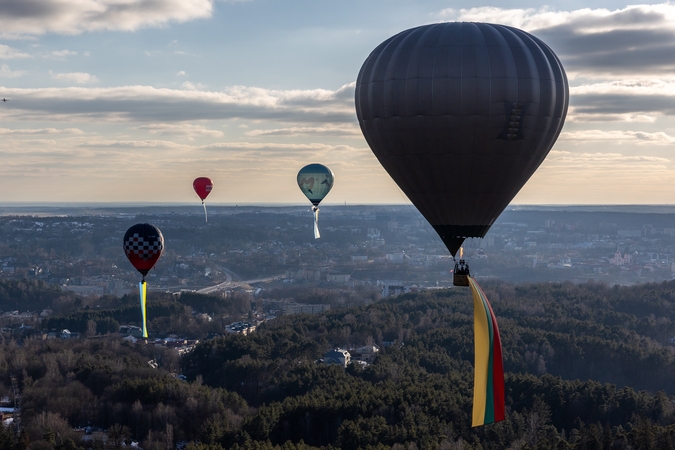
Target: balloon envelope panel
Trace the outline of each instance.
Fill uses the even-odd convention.
[[[314,206],[317,206],[330,191],[334,182],[334,174],[329,168],[321,164],[309,164],[301,169],[298,173],[297,178],[298,185],[301,190]]]
[[[152,269],[162,254],[164,247],[164,240],[161,231],[156,227],[150,224],[145,223],[134,225],[128,229],[124,236],[123,247],[126,255],[134,267],[144,276]]]
[[[567,110],[569,93],[565,72],[558,58],[545,43],[524,31],[501,25],[478,23],[444,23],[418,27],[401,32],[379,45],[365,61],[358,76],[355,96],[357,116],[365,138],[383,167],[441,236],[453,255],[465,237],[483,237],[492,224],[543,161],[560,133]]]

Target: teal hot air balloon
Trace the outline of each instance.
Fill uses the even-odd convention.
[[[318,220],[319,204],[331,190],[334,182],[334,174],[329,168],[321,164],[313,163],[304,167],[298,172],[297,179],[298,185],[300,189],[313,205],[312,209],[314,216],[314,231],[315,239],[319,239],[320,235],[318,228]]]

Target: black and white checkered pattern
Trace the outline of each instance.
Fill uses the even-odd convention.
[[[144,260],[150,259],[162,251],[163,247],[163,243],[158,239],[146,240],[137,233],[135,233],[128,237],[124,244],[124,248],[127,255],[132,254],[136,255]]]

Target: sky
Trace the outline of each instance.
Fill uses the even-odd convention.
[[[297,171],[306,164],[320,162],[334,170],[336,183],[325,204],[406,203],[407,199],[380,166],[361,134],[354,109],[354,85],[361,65],[375,47],[390,36],[414,26],[449,21],[475,21],[507,24],[528,31],[545,41],[561,59],[570,83],[570,106],[563,132],[544,162],[514,200],[514,204],[675,204],[675,3],[634,4],[617,1],[523,1],[510,8],[483,1],[342,0],[338,2],[317,0],[0,0],[0,97],[9,101],[0,103],[0,203],[101,202],[180,203],[198,201],[191,180],[208,175],[215,183],[207,202],[228,204],[307,203],[295,181]]]

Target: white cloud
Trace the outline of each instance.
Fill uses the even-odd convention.
[[[59,81],[69,82],[73,82],[79,84],[83,84],[94,83],[98,82],[97,77],[92,75],[88,73],[79,72],[67,73],[53,73],[50,69],[49,73],[52,78]]]
[[[594,153],[574,153],[567,151],[558,151],[554,150],[549,153],[546,161],[553,164],[559,164],[563,163],[567,165],[578,166],[593,165],[597,168],[597,164],[606,165],[630,165],[638,163],[642,163],[663,165],[670,164],[672,161],[666,158],[654,156],[640,155],[626,155],[614,152],[610,153],[604,153],[600,152]]]
[[[236,86],[221,92],[160,88],[145,86],[128,86],[109,88],[95,88],[81,87],[25,89],[19,88],[2,88],[6,97],[21,97],[23,102],[12,109],[12,117],[16,120],[33,120],[44,119],[66,121],[137,121],[154,123],[242,118],[252,120],[273,120],[286,122],[321,123],[355,123],[353,98],[354,92],[354,82],[335,91],[322,89],[300,90],[275,90],[251,87]]]
[[[18,50],[5,45],[0,44],[0,59],[13,59],[26,58],[30,58],[31,56]]]
[[[494,7],[483,7],[457,10],[447,9],[439,12],[439,18],[462,21],[496,22],[516,27],[530,32],[551,46],[559,57],[571,78],[605,77],[612,74],[660,74],[670,76],[675,68],[675,4],[664,3],[651,5],[632,5],[616,10],[586,8],[572,11],[556,11],[546,7],[538,9],[506,9]]]
[[[114,30],[133,31],[141,28],[162,26],[170,22],[181,22],[210,17],[213,12],[213,0],[122,0],[3,0],[0,12],[0,37],[11,38],[52,33],[74,35],[89,31]]]
[[[77,128],[72,128],[60,129],[52,128],[30,129],[16,129],[0,128],[0,135],[24,135],[47,134],[56,134],[77,135],[84,134],[84,132]]]
[[[18,78],[26,74],[27,72],[23,70],[12,71],[8,65],[0,65],[0,78]]]
[[[201,146],[202,149],[225,149],[248,150],[327,150],[334,151],[357,150],[362,150],[346,145],[331,145],[319,143],[299,144],[277,143],[270,142],[262,143],[238,142],[223,142]]]
[[[182,87],[187,90],[204,90],[206,89],[206,85],[199,83],[195,84],[189,81],[186,81],[182,83]]]
[[[90,139],[82,144],[89,147],[110,147],[133,148],[177,148],[182,147],[181,145],[171,141],[159,140],[128,140],[106,139]]]
[[[675,137],[662,132],[652,132],[652,133],[640,131],[614,130],[606,131],[605,130],[587,130],[564,132],[560,134],[559,141],[566,142],[586,143],[593,142],[613,142],[617,144],[627,143],[640,145],[644,144],[651,145],[672,145],[675,141]]]
[[[175,75],[180,76],[186,76],[186,72],[184,71],[180,71]]]
[[[54,51],[50,54],[52,57],[61,59],[70,56],[75,56],[79,53],[75,51],[66,50],[63,50],[59,51]]]
[[[627,116],[649,122],[654,115],[675,115],[675,80],[653,79],[624,79],[620,80],[599,82],[570,87],[570,94],[571,104],[570,113],[576,122],[587,118],[594,121],[600,121]]]
[[[186,124],[150,124],[148,125],[144,125],[137,127],[137,129],[146,130],[153,134],[159,135],[195,137],[198,136],[221,137],[225,134],[222,131],[210,129],[200,125]]]
[[[318,127],[291,127],[271,129],[257,129],[246,132],[245,135],[254,137],[259,136],[330,136],[361,137],[362,134],[357,124],[351,125],[329,125]]]

